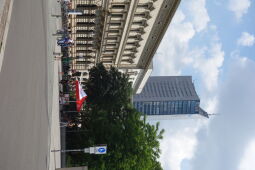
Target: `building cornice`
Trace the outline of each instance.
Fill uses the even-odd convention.
[[[118,51],[115,62],[116,66],[117,65],[119,64],[121,60],[121,56],[122,56],[129,33],[133,20],[133,19],[135,12],[136,9],[139,1],[137,0],[131,0],[130,6],[129,7],[129,11],[127,17],[128,18],[129,18],[126,23],[124,29],[120,43]]]
[[[138,63],[138,67],[142,67],[145,68],[149,67],[150,64],[155,53],[170,23],[181,0],[165,0],[161,6],[159,15],[157,16],[156,21],[158,22],[155,22],[153,27],[147,40],[142,52],[140,61]]]

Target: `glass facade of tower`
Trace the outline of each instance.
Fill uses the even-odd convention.
[[[193,115],[192,117],[199,115],[208,118],[208,114],[200,106],[200,101],[199,97],[196,92],[191,76],[151,76],[148,80],[141,93],[137,94],[133,96],[133,105],[137,110],[143,114],[147,115],[147,118],[155,118],[155,119],[175,117],[184,116],[184,117]]]
[[[190,101],[185,100],[181,100],[179,101],[134,101],[133,104],[136,109],[140,112],[144,113],[147,115],[169,115],[188,114],[198,114],[199,112],[199,103],[201,102],[194,100],[188,100]]]

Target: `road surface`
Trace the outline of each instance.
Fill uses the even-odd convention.
[[[13,8],[4,57],[2,67],[0,74],[0,156],[0,170],[46,170],[48,165],[47,161],[48,147],[48,133],[49,122],[47,98],[47,54],[46,33],[45,4],[46,0],[14,0]]]

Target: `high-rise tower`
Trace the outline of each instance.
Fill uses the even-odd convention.
[[[204,110],[200,108],[200,100],[195,90],[194,85],[192,81],[192,76],[156,76],[154,77],[150,77],[147,82],[141,93],[134,95],[133,100],[134,107],[139,111],[147,115],[148,119],[162,120],[163,119],[171,119],[177,117],[187,117],[187,118],[200,116],[208,118],[208,114]]]

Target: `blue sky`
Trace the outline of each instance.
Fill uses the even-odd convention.
[[[162,155],[160,160],[165,170],[250,170],[255,169],[255,165],[253,159],[255,156],[255,107],[253,103],[255,99],[255,26],[254,22],[255,14],[255,8],[254,1],[250,0],[182,0],[178,9],[158,49],[154,58],[154,70],[152,75],[192,75],[194,83],[201,100],[202,107],[210,113],[219,113],[219,115],[210,118],[210,120],[173,120],[161,122],[161,127],[166,129],[165,138],[161,143]]]

